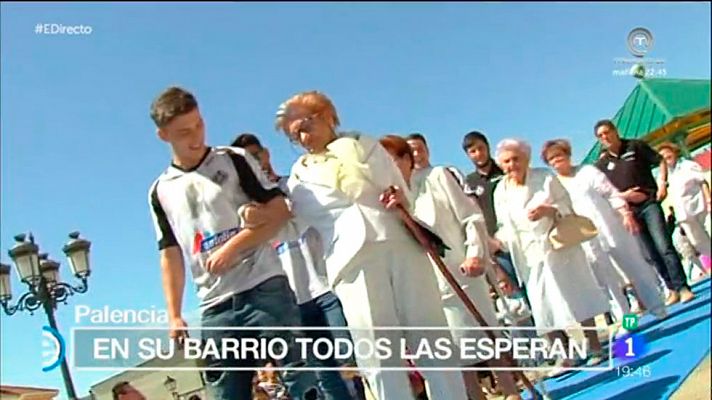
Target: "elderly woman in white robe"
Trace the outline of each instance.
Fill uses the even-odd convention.
[[[659,279],[653,266],[646,261],[642,248],[634,236],[638,234],[639,227],[622,195],[599,169],[589,165],[574,167],[571,161],[571,144],[563,139],[546,141],[541,152],[543,161],[556,171],[558,178],[569,194],[575,212],[592,220],[599,232],[597,237],[582,244],[599,284],[607,289],[611,298],[616,304],[616,319],[621,322],[622,315],[631,311],[623,289],[625,283],[619,270],[628,278],[635,289],[635,293],[646,309],[659,316],[665,316],[663,295],[658,284]]]
[[[531,305],[532,315],[539,334],[548,334],[551,339],[558,337],[566,341],[565,334],[561,330],[579,323],[585,327],[595,327],[594,317],[609,310],[607,299],[598,287],[581,246],[577,245],[555,250],[547,237],[553,226],[555,215],[567,215],[572,213],[571,201],[566,191],[557,178],[546,169],[530,169],[531,149],[526,142],[506,138],[497,145],[496,154],[498,164],[506,175],[494,191],[495,210],[500,227],[495,236],[510,250],[519,279],[524,283]],[[603,355],[596,331],[585,331],[592,354],[590,364],[598,363]],[[571,361],[567,359],[563,366],[570,365]]]
[[[659,146],[659,152],[668,165],[669,199],[674,211],[675,217],[679,225],[685,232],[686,236],[700,255],[710,257],[712,250],[712,242],[709,232],[704,228],[710,218],[711,198],[709,185],[707,181],[710,172],[705,173],[700,165],[693,161],[679,158],[679,147],[668,142]]]
[[[365,339],[372,342],[378,337],[386,337],[395,345],[404,334],[408,346],[414,350],[423,338],[432,343],[442,335],[434,330],[387,331],[377,334],[372,327],[446,327],[447,323],[442,307],[436,279],[428,257],[405,228],[394,211],[388,211],[380,200],[393,185],[407,191],[407,185],[389,155],[377,141],[362,135],[358,137],[337,137],[335,130],[339,123],[336,111],[331,101],[324,94],[313,91],[297,94],[282,104],[277,116],[276,126],[308,151],[293,166],[288,183],[294,216],[318,231],[324,244],[327,279],[340,299],[355,343]],[[396,348],[393,352],[395,356],[384,360],[356,353],[359,368],[364,369],[371,387],[379,400],[413,399],[407,374],[403,371],[381,371],[380,367],[403,367]],[[465,399],[466,393],[461,375],[449,372],[425,371],[430,398]],[[426,357],[414,361],[417,366],[446,367],[446,361]]]
[[[443,259],[452,275],[475,305],[489,327],[496,327],[499,323],[489,293],[489,286],[483,274],[487,268],[491,268],[491,256],[487,245],[488,235],[483,215],[478,205],[465,195],[455,177],[446,167],[437,166],[420,169],[420,179],[412,179],[414,168],[414,159],[407,140],[395,135],[387,135],[379,141],[390,154],[409,186],[414,197],[413,215],[432,229],[443,241],[448,248]],[[464,338],[481,338],[485,336],[481,331],[458,329],[476,327],[478,324],[437,267],[433,265],[434,271],[438,281],[445,314],[454,338],[459,341]],[[508,400],[521,399],[511,372],[495,372],[500,387]],[[476,371],[462,371],[471,398],[477,395],[478,383]],[[494,367],[505,367],[499,363]]]

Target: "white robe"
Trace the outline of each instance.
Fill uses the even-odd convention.
[[[525,185],[518,186],[506,178],[495,188],[494,201],[498,221],[501,226],[496,235],[506,246],[511,253],[514,265],[520,280],[525,284],[537,330],[540,335],[559,329],[564,329],[608,311],[610,307],[605,296],[598,287],[581,246],[573,246],[555,251],[548,240],[548,234],[553,224],[553,219],[545,216],[537,221],[529,221],[527,214],[529,210],[541,204],[546,203],[554,207],[563,215],[571,214],[571,201],[566,191],[557,178],[551,172],[541,169],[528,169]]]
[[[560,177],[561,182],[569,194],[575,212],[592,220],[599,232],[597,237],[582,244],[595,275],[601,285],[605,287],[617,307],[616,318],[621,321],[622,315],[630,311],[628,302],[623,292],[624,276],[634,285],[638,297],[649,310],[654,311],[664,308],[662,293],[659,289],[657,272],[654,267],[646,261],[640,241],[626,230],[622,222],[622,218],[616,209],[626,207],[626,203],[618,191],[601,171],[593,166],[586,165],[578,168],[573,177]]]
[[[377,336],[374,327],[447,327],[436,279],[427,256],[410,235],[394,212],[387,211],[379,201],[379,195],[393,184],[407,190],[403,177],[384,148],[376,141],[363,135],[359,139],[341,138],[329,144],[326,155],[302,156],[293,167],[289,182],[293,213],[307,225],[314,227],[323,239],[328,280],[341,301],[353,341],[374,340],[376,336],[389,338],[394,345],[404,336],[410,348],[415,349],[422,338],[434,343],[444,332],[435,330],[381,331]],[[380,367],[402,367],[404,362],[397,357],[384,360],[374,357],[356,357],[359,368],[364,370],[377,397],[382,400],[413,398],[406,373],[402,371],[381,371]],[[431,396],[460,400],[466,398],[464,384],[460,374],[436,371],[424,372]],[[418,360],[415,364],[436,367],[453,366],[434,358]]]
[[[676,219],[699,254],[710,256],[711,250],[710,235],[705,226],[710,215],[706,205],[701,186],[707,179],[704,172],[699,164],[690,160],[678,159],[674,167],[670,168],[668,177],[669,187],[668,196],[674,210]]]
[[[495,309],[489,294],[489,286],[484,275],[477,277],[467,277],[460,272],[459,267],[465,258],[479,257],[487,268],[491,267],[490,253],[487,244],[487,230],[483,215],[477,204],[465,195],[455,178],[445,167],[433,167],[426,170],[423,178],[411,183],[415,198],[414,215],[439,235],[450,249],[446,251],[443,260],[451,273],[471,300],[488,325],[493,327],[498,325]],[[446,316],[453,335],[458,341],[462,338],[481,338],[485,335],[480,331],[455,329],[480,326],[448,283],[438,268],[434,265]]]

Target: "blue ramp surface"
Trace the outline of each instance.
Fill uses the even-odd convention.
[[[636,333],[645,339],[645,349],[636,359],[628,360],[617,358],[613,360],[613,369],[605,371],[574,371],[543,381],[551,400],[567,399],[586,400],[653,400],[668,399],[710,351],[710,279],[692,286],[697,298],[686,304],[677,304],[668,308],[669,317],[664,320],[658,320],[648,314],[639,321],[640,330]],[[620,373],[618,367],[627,366],[626,372],[638,372],[627,377]],[[531,399],[531,394],[523,392],[524,399]]]

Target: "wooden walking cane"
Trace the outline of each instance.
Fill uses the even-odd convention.
[[[487,328],[488,324],[477,310],[471,299],[466,294],[452,275],[443,261],[432,242],[423,231],[422,228],[399,203],[397,209],[399,215],[406,227],[430,256],[433,260],[442,274],[458,296],[463,302],[468,310],[482,328]],[[524,385],[530,392],[533,400],[541,399],[541,397],[527,377],[520,371],[511,371],[521,379]],[[504,356],[504,361],[512,366],[515,366],[513,359],[508,354]],[[489,339],[495,341],[495,336],[488,330],[484,330]]]

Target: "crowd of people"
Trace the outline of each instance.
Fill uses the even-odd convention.
[[[457,329],[479,325],[450,284],[402,222],[402,212],[410,214],[443,244],[442,261],[489,326],[531,326],[534,330],[515,334],[544,336],[565,341],[572,340],[564,329],[575,326],[595,327],[594,318],[604,314],[612,325],[628,312],[647,313],[665,319],[667,306],[694,298],[659,202],[672,196],[677,230],[691,244],[691,256],[702,271],[709,272],[710,242],[709,229],[710,193],[704,172],[690,161],[679,158],[679,149],[671,143],[661,147],[662,156],[642,141],[622,139],[609,119],[595,123],[594,134],[604,149],[595,165],[574,166],[571,144],[562,138],[545,142],[540,154],[548,168],[532,168],[532,146],[523,140],[503,139],[491,150],[487,136],[475,130],[464,135],[462,148],[476,169],[466,176],[453,167],[431,165],[427,140],[422,134],[388,135],[381,138],[337,132],[340,122],[335,106],[325,94],[314,91],[299,93],[280,104],[274,125],[304,151],[286,176],[274,171],[268,150],[253,133],[240,134],[230,146],[209,147],[196,97],[180,87],[170,87],[150,105],[159,138],[170,145],[172,162],[150,188],[149,201],[155,225],[172,338],[181,341],[188,327],[182,317],[182,298],[187,264],[200,299],[203,327],[257,327],[248,331],[211,329],[201,331],[205,339],[282,336],[291,344],[298,335],[356,340],[387,336],[395,342],[404,337],[410,347],[422,339],[435,340],[440,333],[434,330],[374,331],[374,327],[449,327],[453,338],[476,337],[482,332]],[[360,399],[367,390],[374,399],[484,399],[477,373],[424,370],[421,375],[381,368],[403,366],[403,360],[356,357],[347,361],[304,359],[291,347],[282,366],[358,367],[362,381],[344,378],[337,370],[289,371],[254,382],[255,371],[210,370],[203,373],[211,399]],[[563,367],[600,364],[607,357],[595,331],[585,331],[592,352],[588,359],[535,360]],[[518,383],[503,361],[491,362],[498,390],[509,400],[520,399]],[[213,360],[208,361],[210,367],[263,367],[268,360]],[[298,331],[259,329],[260,327],[330,327],[334,329]],[[420,367],[452,367],[440,359],[417,360]],[[575,236],[588,224],[596,229],[586,237]],[[423,378],[427,390],[413,389]],[[625,293],[632,287],[634,306]]]

